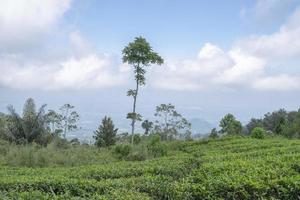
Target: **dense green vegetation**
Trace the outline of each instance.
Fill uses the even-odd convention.
[[[2,164],[0,172],[0,189],[1,199],[181,199],[298,199],[300,194],[300,141],[281,138],[258,139],[246,137],[223,137],[225,138],[186,142],[178,141],[163,143],[154,140],[141,142],[138,146],[142,148],[147,146],[160,145],[166,150],[165,154],[149,157],[142,161],[129,161],[116,156],[115,148],[98,150],[94,147],[81,145],[66,147],[62,154],[64,158],[75,156],[80,152],[84,155],[75,162],[77,166],[73,166],[72,162],[68,163],[48,163],[41,168],[36,166],[32,168],[22,167],[26,163],[15,163],[8,161],[13,157],[10,152],[14,147],[1,143],[1,156]],[[60,155],[61,151],[45,156],[45,160],[56,160],[55,156]],[[37,148],[26,146],[13,151],[28,151],[28,148]],[[90,157],[82,162],[76,162],[80,159]],[[129,149],[130,154],[135,149]],[[52,150],[44,150],[45,153]],[[43,151],[42,147],[39,151]]]

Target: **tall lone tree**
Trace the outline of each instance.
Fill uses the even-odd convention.
[[[141,121],[141,115],[136,112],[136,105],[139,86],[145,85],[145,79],[146,67],[148,67],[152,64],[156,64],[160,65],[164,63],[163,58],[158,55],[158,53],[154,52],[152,48],[148,42],[144,38],[140,37],[136,37],[134,41],[129,43],[122,51],[123,57],[123,63],[126,63],[132,66],[134,70],[134,75],[136,83],[135,89],[131,89],[127,91],[127,96],[133,96],[133,107],[132,112],[128,113],[127,116],[128,119],[131,119],[131,128],[132,128],[131,132],[132,136],[131,139],[131,143],[133,143],[133,138],[135,127],[136,121]]]

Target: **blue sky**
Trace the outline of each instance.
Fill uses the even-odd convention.
[[[19,0],[2,0],[0,4],[0,111],[5,112],[7,104],[13,104],[20,110],[27,96],[35,98],[38,104],[47,103],[49,108],[56,108],[67,102],[75,105],[82,115],[82,125],[91,131],[105,114],[113,117],[119,126],[126,129],[128,125],[124,119],[131,106],[131,100],[125,96],[127,89],[133,86],[132,72],[130,67],[121,63],[121,49],[136,36],[144,36],[165,60],[164,66],[152,66],[147,73],[147,84],[142,90],[138,102],[138,108],[143,116],[151,119],[156,105],[170,102],[176,105],[179,111],[188,118],[202,118],[216,125],[223,115],[230,112],[236,115],[241,121],[246,122],[251,116],[258,117],[269,111],[283,107],[289,110],[294,110],[299,108],[300,72],[300,0],[230,0],[226,1],[178,0],[142,0],[116,1],[88,0],[84,1],[74,0],[33,0],[29,1]]]
[[[136,1],[92,1],[88,3],[75,3],[75,7],[70,13],[69,20],[81,28],[83,34],[90,38],[104,51],[108,50],[114,52],[125,44],[129,40],[138,35],[142,35],[151,41],[151,43],[165,53],[171,55],[175,53],[180,55],[186,51],[189,53],[198,50],[200,45],[208,41],[214,41],[228,47],[237,35],[243,35],[243,29],[236,27],[236,22],[241,23],[241,19],[239,16],[239,11],[245,4],[241,2],[220,4],[220,1],[189,1],[185,2],[176,0],[174,1],[158,0],[152,1],[146,0]],[[220,38],[219,31],[229,27],[231,30],[224,31]],[[216,9],[218,12],[211,12]],[[71,17],[76,16],[75,20]]]

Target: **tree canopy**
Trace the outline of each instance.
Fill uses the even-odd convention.
[[[227,114],[221,119],[220,124],[221,129],[220,132],[224,134],[233,135],[237,135],[242,133],[242,125],[240,121],[236,120],[236,118],[231,114]]]

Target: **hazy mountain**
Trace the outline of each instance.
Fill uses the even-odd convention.
[[[209,122],[204,119],[198,118],[193,118],[188,121],[192,124],[192,133],[195,134],[206,134],[210,132],[212,128],[216,127],[215,125]]]

